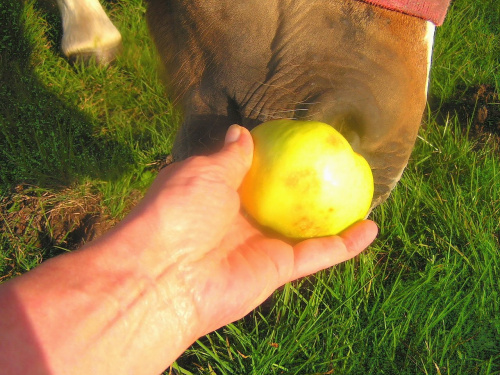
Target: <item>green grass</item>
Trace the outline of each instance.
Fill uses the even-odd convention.
[[[500,374],[500,243],[500,147],[497,133],[478,132],[472,107],[465,117],[442,111],[456,105],[478,85],[489,85],[497,94],[500,90],[500,6],[497,0],[455,0],[445,25],[437,30],[430,90],[430,106],[409,164],[401,180],[388,201],[372,214],[380,229],[380,236],[364,255],[335,268],[284,286],[266,303],[245,318],[200,339],[174,365],[188,374]],[[85,227],[85,222],[70,220],[87,212],[92,217],[121,218],[154,178],[158,163],[169,153],[180,117],[168,101],[157,75],[158,62],[144,23],[144,4],[139,0],[131,0],[108,4],[108,10],[124,37],[124,52],[110,68],[71,66],[59,54],[60,20],[48,5],[0,0],[0,15],[8,24],[0,32],[0,163],[0,281],[33,268],[43,260],[67,250],[75,233]],[[65,231],[57,226],[58,220],[66,224]],[[490,112],[500,104],[490,103]]]
[[[479,1],[457,0],[452,4],[446,20],[442,27],[437,28],[435,46],[433,56],[432,83],[430,91],[433,98],[445,102],[453,98],[459,98],[467,88],[485,83],[493,85],[498,93],[500,89],[500,6],[497,0],[483,0]]]
[[[7,41],[2,51],[2,85],[0,89],[2,127],[1,132],[3,172],[0,177],[5,185],[19,180],[50,186],[80,182],[86,178],[97,180],[114,181],[121,180],[125,174],[142,172],[141,167],[169,153],[171,145],[171,138],[177,125],[177,116],[165,97],[163,88],[157,78],[157,60],[143,20],[145,8],[141,1],[129,1],[122,6],[116,5],[110,13],[117,21],[117,25],[123,32],[124,50],[117,63],[104,70],[97,66],[72,66],[62,59],[59,52],[60,24],[59,17],[50,10],[37,8],[36,3],[14,4],[2,0],[1,6],[13,14],[12,21],[15,27],[4,29],[2,38]]]

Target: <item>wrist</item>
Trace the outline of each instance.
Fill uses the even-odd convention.
[[[129,241],[123,241],[119,232],[111,232],[101,239],[89,244],[80,250],[51,259],[34,270],[4,285],[0,297],[3,307],[0,313],[2,333],[10,357],[0,359],[12,362],[12,373],[29,373],[34,369],[44,367],[47,373],[101,374],[114,373],[160,373],[199,337],[199,320],[181,272],[173,265],[160,273],[150,271],[143,265],[148,263],[133,256],[134,251]],[[144,249],[138,249],[137,256],[144,257]]]
[[[156,237],[144,235],[147,231],[143,227],[144,221],[138,218],[128,220],[96,242],[90,244],[80,251],[92,253],[96,274],[106,274],[108,280],[104,286],[104,294],[116,302],[115,318],[113,318],[116,337],[130,337],[130,346],[125,352],[143,353],[132,358],[140,361],[139,366],[143,366],[145,356],[152,362],[160,360],[159,366],[164,366],[173,362],[179,356],[205,332],[193,298],[194,292],[189,268],[181,262],[172,262],[168,256],[168,244],[159,245]]]

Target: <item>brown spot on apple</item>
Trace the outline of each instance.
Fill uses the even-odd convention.
[[[320,185],[320,180],[316,171],[312,169],[302,169],[289,174],[286,178],[285,182],[286,186],[298,192],[310,192],[317,191]]]

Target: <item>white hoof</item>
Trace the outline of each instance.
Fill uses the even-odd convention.
[[[98,0],[57,0],[61,14],[63,27],[62,50],[63,54],[71,61],[86,61],[94,59],[100,64],[105,65],[114,59],[120,49],[121,43],[121,34],[109,19]]]

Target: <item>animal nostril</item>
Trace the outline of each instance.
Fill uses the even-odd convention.
[[[342,134],[351,145],[356,152],[361,152],[361,138],[363,137],[364,129],[364,122],[360,115],[355,114],[351,112],[347,112],[349,113],[338,114],[326,119],[325,123],[326,122],[333,126],[337,130]]]
[[[346,139],[349,143],[355,152],[361,153],[360,137],[359,134],[354,131],[344,131],[346,132],[341,132],[341,133]]]
[[[359,92],[366,92],[366,90],[354,90],[358,86],[351,88],[345,88],[341,90],[330,91],[308,98],[307,103],[307,119],[328,123],[341,133],[351,145],[355,151],[363,155],[362,148],[367,146],[363,143],[370,135],[371,124],[379,117],[376,102],[367,94],[360,97]]]

